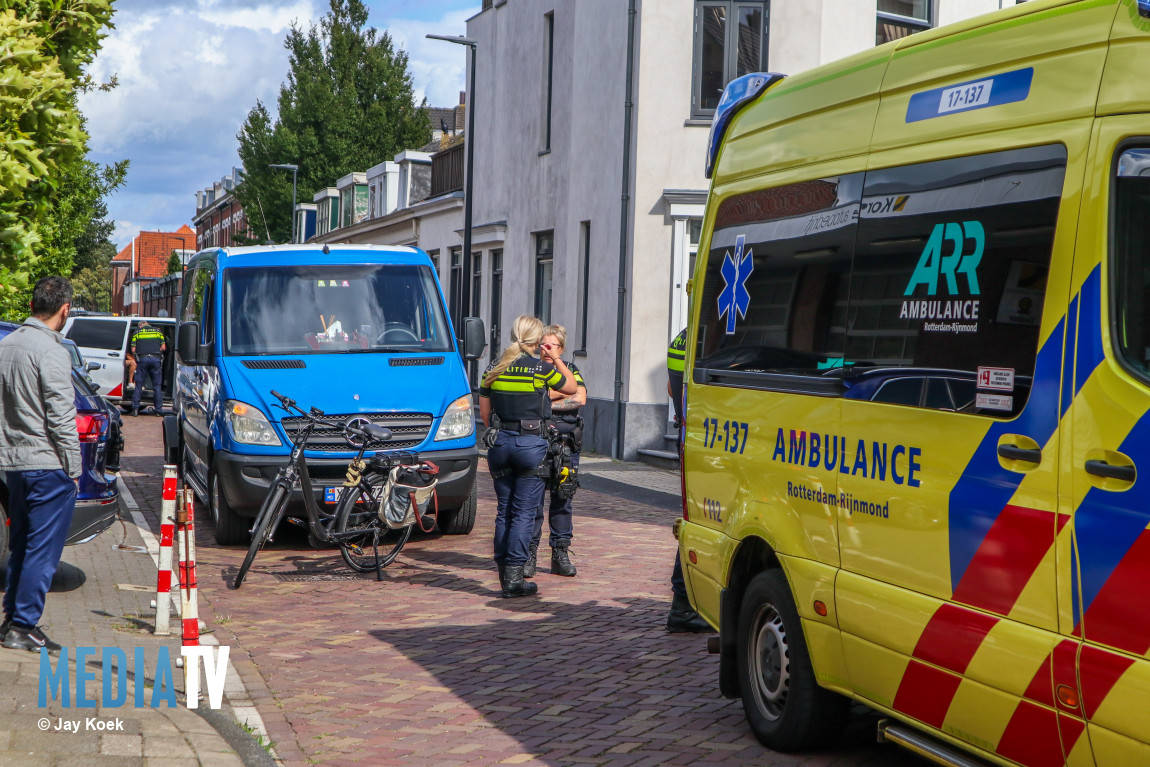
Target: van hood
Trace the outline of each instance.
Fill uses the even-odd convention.
[[[451,402],[470,392],[459,356],[453,352],[411,355],[386,353],[300,355],[289,357],[224,357],[220,361],[235,398],[258,407],[273,421],[278,422],[285,414],[271,394],[271,389],[293,399],[304,411],[314,406],[330,415],[383,412],[429,413],[438,420]]]

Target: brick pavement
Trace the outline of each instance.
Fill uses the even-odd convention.
[[[180,637],[155,637],[151,632],[154,612],[148,606],[156,584],[156,568],[150,556],[142,550],[143,540],[134,524],[119,522],[91,542],[66,548],[48,596],[42,621],[50,637],[68,649],[69,707],[63,706],[63,698],[47,698],[45,707],[39,707],[40,655],[0,648],[0,767],[37,767],[41,765],[69,765],[133,767],[183,767],[190,764],[206,767],[240,767],[244,762],[213,724],[230,722],[228,710],[203,716],[184,707],[183,673],[173,665],[180,656]],[[127,699],[121,707],[102,707],[103,671],[100,653],[111,646],[125,650]],[[167,666],[170,688],[177,692],[178,707],[136,708],[134,702],[136,676],[144,676],[144,702],[151,703],[160,648],[166,648],[172,662]],[[81,708],[77,698],[76,649],[80,647],[96,648],[97,655],[84,664],[90,675],[84,687],[93,708]],[[42,731],[37,722],[46,718],[54,729],[58,719],[80,721],[79,732]],[[104,723],[119,721],[121,730],[88,729],[88,718]],[[135,665],[135,648],[143,650],[143,667]],[[122,588],[126,586],[149,586],[152,592]],[[248,738],[232,724],[231,736]],[[58,671],[60,660],[52,660],[52,668]]]
[[[548,550],[541,550],[540,597],[514,600],[499,599],[497,574],[490,558],[494,503],[490,480],[481,474],[479,520],[471,536],[416,535],[379,581],[346,570],[337,550],[312,550],[302,532],[290,526],[258,557],[242,589],[229,588],[244,550],[215,546],[209,524],[197,524],[201,613],[231,653],[284,764],[418,764],[639,765],[705,763],[772,765],[922,765],[894,747],[873,745],[873,715],[860,715],[841,744],[816,754],[785,755],[768,752],[749,734],[739,702],[724,699],[717,693],[717,658],[708,654],[703,636],[667,634],[662,628],[669,604],[669,573],[674,554],[671,512],[583,489],[576,498],[576,536],[572,550],[580,575],[570,579],[550,576]],[[126,425],[125,477],[153,525],[159,496],[160,422],[143,418]]]

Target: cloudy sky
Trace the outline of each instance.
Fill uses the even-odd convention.
[[[189,221],[194,213],[194,193],[226,175],[239,163],[236,136],[247,113],[259,99],[274,112],[279,87],[287,75],[287,52],[282,43],[293,21],[304,27],[322,17],[329,7],[328,0],[115,0],[115,24],[90,72],[99,81],[116,74],[119,84],[112,92],[84,94],[80,105],[89,122],[91,158],[102,164],[126,158],[132,162],[125,186],[109,199],[109,215],[118,222],[114,241],[121,248],[139,231],[170,231]],[[364,0],[371,9],[369,25],[389,31],[398,47],[408,51],[417,100],[425,96],[433,106],[454,106],[463,88],[466,48],[424,38],[426,33],[464,34],[466,19],[479,9],[480,0]]]

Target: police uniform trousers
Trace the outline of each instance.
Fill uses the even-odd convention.
[[[37,625],[43,612],[46,596],[59,563],[73,516],[77,490],[74,481],[61,469],[50,470],[6,471],[6,481],[9,492],[10,555],[8,563],[6,589],[3,600],[3,612],[18,626],[31,629]]]
[[[140,357],[134,379],[134,389],[132,399],[132,409],[138,409],[141,402],[145,380],[149,380],[153,393],[154,406],[157,413],[162,410],[162,357],[150,355],[144,355]]]
[[[554,492],[550,492],[549,507],[546,515],[549,529],[549,545],[554,549],[559,541],[570,541],[573,536],[573,497],[563,498]],[[541,539],[544,512],[541,504],[535,518],[532,542],[538,544]],[[577,469],[579,465],[580,453],[572,450],[571,461],[573,467]]]
[[[500,430],[487,456],[498,501],[494,540],[494,559],[499,566],[514,567],[525,565],[528,557],[534,521],[537,513],[541,514],[547,483],[536,471],[546,457],[547,443],[543,436]]]

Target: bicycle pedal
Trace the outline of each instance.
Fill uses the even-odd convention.
[[[289,517],[285,517],[286,521],[296,526],[306,528],[307,524],[303,521],[295,518]]]

